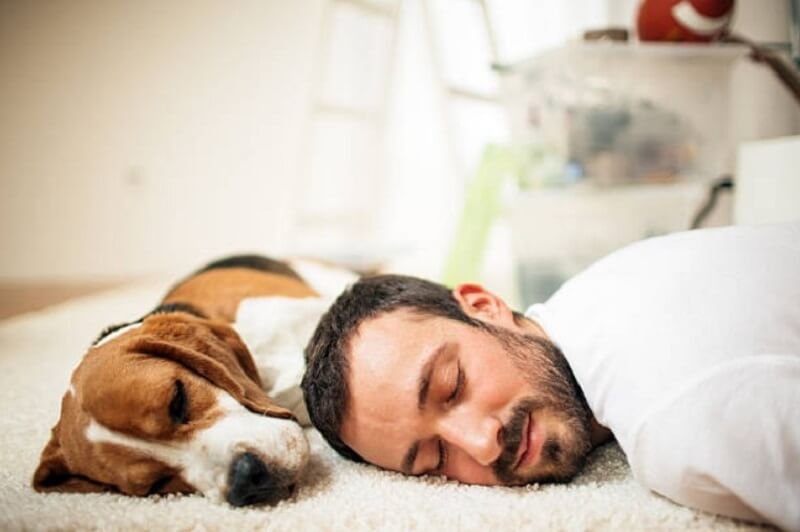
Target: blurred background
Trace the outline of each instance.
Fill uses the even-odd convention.
[[[0,0],[0,314],[7,315],[76,295],[145,278],[176,277],[219,255],[242,251],[320,257],[364,270],[382,269],[422,275],[450,283],[476,279],[520,307],[545,298],[567,278],[603,254],[636,239],[696,227],[800,218],[800,105],[777,75],[742,43],[641,42],[637,35],[639,0],[346,0],[46,1]],[[796,74],[798,5],[791,0],[738,0],[726,28],[761,45]],[[701,23],[722,17],[700,16]]]

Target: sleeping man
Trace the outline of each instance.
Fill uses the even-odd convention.
[[[449,288],[420,279],[392,274],[362,279],[343,292],[320,321],[306,349],[307,369],[302,384],[311,420],[325,438],[341,455],[412,475],[441,475],[467,483],[505,485],[568,480],[580,471],[590,450],[613,437],[621,444],[635,477],[645,486],[681,504],[716,513],[800,530],[800,224],[702,230],[645,240],[611,254],[569,281],[545,303],[532,306],[524,315],[511,310],[499,297],[472,283]]]

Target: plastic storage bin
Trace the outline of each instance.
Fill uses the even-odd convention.
[[[683,178],[713,179],[732,170],[735,160],[735,147],[731,124],[731,77],[734,61],[746,54],[745,48],[736,45],[611,43],[574,43],[542,53],[530,60],[505,68],[504,87],[515,142],[535,143],[553,151],[567,163],[572,180],[587,178],[602,184],[665,181]]]

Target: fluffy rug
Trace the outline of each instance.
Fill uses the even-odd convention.
[[[611,443],[595,452],[585,472],[570,484],[516,488],[491,488],[461,485],[434,478],[412,478],[345,461],[328,449],[316,431],[307,430],[314,457],[294,498],[270,507],[235,509],[223,504],[214,504],[198,496],[136,498],[112,494],[37,494],[29,484],[48,434],[57,417],[61,397],[67,387],[71,372],[89,343],[105,325],[138,317],[161,297],[167,284],[158,283],[105,293],[0,322],[0,530],[88,530],[92,529],[265,530],[522,530],[752,530],[760,527],[680,507],[637,486],[619,447]]]

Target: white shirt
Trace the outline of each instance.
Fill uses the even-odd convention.
[[[599,423],[611,429],[626,454],[635,477],[647,487],[681,504],[739,518],[769,521],[787,529],[800,530],[800,223],[784,225],[726,228],[687,232],[646,240],[612,253],[569,281],[544,304],[534,305],[527,313],[561,347]]]

